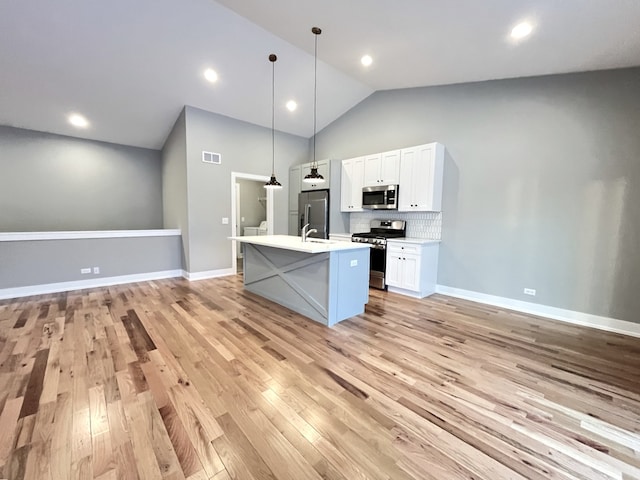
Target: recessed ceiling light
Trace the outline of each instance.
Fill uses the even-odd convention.
[[[527,22],[523,22],[513,27],[511,34],[512,37],[518,39],[523,38],[527,36],[531,33],[533,29],[532,25]]]
[[[69,122],[74,126],[80,128],[84,128],[88,127],[89,123],[87,119],[83,116],[79,114],[71,114],[68,118]]]
[[[212,83],[215,83],[218,79],[218,75],[216,71],[210,68],[205,70],[204,75],[207,80]]]
[[[367,55],[364,55],[361,59],[361,61],[362,65],[367,67],[371,65],[373,60],[371,56]]]
[[[296,110],[297,108],[297,103],[293,100],[291,100],[286,103],[286,108],[290,111],[292,112]]]

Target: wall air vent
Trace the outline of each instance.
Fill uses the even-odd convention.
[[[221,154],[212,152],[203,151],[202,154],[202,160],[204,163],[217,164],[221,164]]]

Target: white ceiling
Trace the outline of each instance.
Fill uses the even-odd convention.
[[[324,29],[319,39],[318,102],[318,129],[324,127],[376,90],[622,67],[640,65],[640,0],[377,0],[180,0],[0,0],[0,124],[151,148],[160,148],[184,104],[269,127],[271,119],[271,66],[267,55],[276,52],[276,129],[306,137],[313,135],[313,25]],[[509,37],[510,28],[524,19],[536,25],[532,36],[515,44]],[[65,121],[71,111],[83,112],[91,122],[90,128],[80,132]],[[216,85],[208,84],[201,73],[209,66],[217,70],[221,78]],[[366,52],[374,58],[374,64],[367,70],[358,61]],[[292,115],[283,106],[292,97],[300,106]]]

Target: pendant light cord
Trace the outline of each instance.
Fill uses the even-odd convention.
[[[275,132],[274,128],[275,122],[275,60],[272,63],[272,175],[275,176]]]
[[[318,37],[319,33],[315,33],[315,39],[314,62],[314,121],[313,154],[313,166],[317,169],[316,154],[316,145],[317,123],[317,49]]]

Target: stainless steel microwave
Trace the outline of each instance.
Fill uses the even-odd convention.
[[[398,209],[397,199],[398,201],[398,185],[386,185],[384,186],[378,186],[364,187],[362,193],[362,208],[367,209]]]

